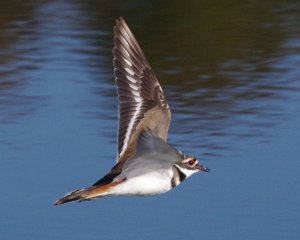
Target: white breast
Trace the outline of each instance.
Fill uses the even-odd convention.
[[[171,177],[172,171],[166,171],[162,170],[160,171],[150,172],[146,174],[141,175],[130,178],[127,178],[127,180],[121,184],[114,187],[110,192],[111,195],[138,195],[142,196],[160,194],[169,191],[171,188]]]
[[[170,160],[169,152],[165,152],[161,153],[157,152],[146,152],[141,154],[137,154],[130,159],[126,161],[126,162],[121,173],[118,177],[118,179],[127,179],[122,184],[117,185],[109,191],[109,194],[114,195],[153,195],[163,193],[168,191],[172,188],[171,185],[171,181],[173,174],[172,168],[173,164]]]

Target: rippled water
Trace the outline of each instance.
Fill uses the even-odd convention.
[[[132,1],[128,3],[112,1],[12,1],[0,3],[0,178],[2,189],[0,204],[0,234],[2,239],[154,239],[299,239],[300,233],[299,227],[300,217],[298,206],[300,201],[299,178],[300,100],[299,96],[300,56],[300,6],[297,0],[284,1],[247,1],[242,3],[234,1],[189,1],[184,3],[171,1]],[[112,68],[112,31],[115,17],[124,16],[139,41],[164,90],[173,114],[169,138],[172,143],[185,152],[197,155],[203,163],[212,169],[211,173],[194,176],[178,188],[164,195],[145,198],[133,197],[109,198],[91,202],[53,207],[52,202],[68,191],[89,185],[99,179],[113,165],[116,149],[117,101]]]

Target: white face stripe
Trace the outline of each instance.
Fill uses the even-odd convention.
[[[193,168],[194,167],[198,164],[198,161],[194,158],[196,157],[191,157],[193,156],[189,157],[188,157],[182,161],[184,163],[189,165],[189,166],[189,167]],[[192,165],[190,165],[189,164],[190,161],[194,161],[194,164]]]
[[[182,173],[185,174],[186,178],[190,177],[192,174],[199,172],[199,170],[197,169],[194,170],[190,169],[183,168],[180,166],[176,164],[175,164]]]

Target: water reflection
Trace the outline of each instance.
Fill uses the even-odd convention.
[[[35,31],[36,24],[35,20],[30,18],[30,16],[34,11],[34,7],[25,3],[20,5],[14,1],[10,1],[1,8],[0,33],[0,99],[0,122],[6,121],[10,122],[19,117],[29,114],[36,109],[39,104],[39,100],[44,96],[35,96],[29,93],[24,93],[23,90],[32,80],[30,77],[30,73],[38,68],[37,61],[33,56],[38,55],[38,50],[35,46],[35,44],[38,40]],[[16,11],[16,7],[20,7],[20,11]]]
[[[285,42],[288,38],[285,26],[291,26],[295,24],[296,13],[290,10],[300,6],[294,4],[282,6],[281,2],[265,2],[258,5],[254,2],[235,5],[226,3],[212,6],[204,11],[202,1],[195,2],[192,6],[174,3],[167,7],[162,4],[161,11],[150,11],[143,14],[143,22],[146,23],[147,29],[139,23],[140,16],[138,12],[134,15],[129,15],[128,21],[135,23],[132,27],[164,88],[173,111],[174,120],[170,130],[175,136],[173,141],[188,149],[205,149],[207,155],[217,149],[232,148],[231,141],[237,141],[241,138],[257,137],[260,141],[268,141],[268,128],[272,128],[285,117],[283,102],[290,99],[288,92],[298,91],[293,84],[294,76],[292,82],[286,78],[287,72],[281,65],[281,60],[286,55]],[[89,10],[98,17],[102,14],[101,4],[88,4]],[[142,4],[151,9],[155,5],[150,5],[146,2],[130,5],[131,10]],[[115,93],[112,88],[107,95],[115,99]],[[175,17],[186,11],[185,19]],[[187,140],[179,137],[183,134],[188,135]],[[109,104],[107,108],[111,109],[116,104]],[[111,58],[111,54],[108,50],[107,60]],[[107,84],[111,84],[111,78],[107,78]],[[198,143],[193,142],[194,137],[199,139]],[[121,5],[121,9],[129,6]],[[155,12],[155,17],[149,14]],[[103,67],[110,69],[110,65]]]
[[[109,168],[115,153],[115,141],[117,118],[117,101],[112,68],[112,27],[117,16],[124,16],[140,43],[165,92],[173,112],[173,119],[170,131],[170,140],[184,151],[203,157],[209,167],[215,163],[224,167],[224,161],[231,161],[232,157],[251,145],[261,145],[279,138],[277,130],[299,115],[300,18],[298,1],[247,1],[242,3],[235,1],[192,1],[188,4],[178,1],[73,1],[12,1],[0,3],[0,144],[1,160],[5,170],[0,174],[1,182],[10,183],[7,196],[3,196],[3,206],[9,205],[13,212],[4,209],[4,216],[14,216],[12,220],[0,220],[1,225],[24,226],[23,232],[37,232],[24,218],[32,218],[32,208],[36,211],[32,221],[42,229],[35,236],[45,239],[64,239],[74,232],[61,228],[59,237],[49,230],[49,226],[66,226],[53,213],[53,209],[45,207],[58,195],[58,186],[62,192],[76,184],[70,181],[78,181],[79,186],[90,176],[92,181],[96,180],[95,161],[102,158],[100,167]],[[248,152],[234,164],[236,170],[224,175],[220,171],[212,177],[215,181],[228,183],[227,189],[219,186],[220,194],[210,190],[205,202],[216,206],[216,213],[204,215],[207,219],[194,229],[204,228],[213,235],[207,234],[204,239],[218,239],[206,221],[216,223],[213,216],[222,217],[223,232],[226,225],[240,223],[239,213],[244,211],[251,223],[243,225],[262,233],[256,227],[257,217],[250,214],[245,206],[236,206],[236,202],[246,202],[241,195],[257,199],[269,189],[262,179],[265,173],[258,174],[255,179],[244,177],[245,186],[236,185],[236,191],[227,192],[227,204],[234,194],[236,200],[227,214],[219,214],[227,209],[218,201],[226,199],[223,195],[237,180],[230,182],[228,176],[243,177],[235,174],[248,171],[241,159],[247,159]],[[194,201],[192,210],[182,204],[181,200],[171,200],[165,197],[167,203],[156,211],[165,211],[175,218],[182,209],[193,215],[196,207],[197,219],[188,224],[197,223],[202,213],[197,212],[199,200],[205,198],[200,192],[202,177],[194,191],[186,191],[181,198],[186,197],[186,202]],[[259,158],[251,163],[269,170],[277,158]],[[116,215],[111,211],[106,212],[106,225],[115,226],[110,214],[119,219],[124,205],[120,204]],[[138,205],[129,207],[129,215],[138,208],[147,217],[149,213],[142,205],[156,200],[142,200]],[[294,193],[271,192],[270,196],[286,196],[285,202],[294,197]],[[175,237],[170,233],[177,233],[168,217],[165,221],[170,231],[166,236]],[[90,205],[86,205],[80,216],[94,216],[94,210],[86,210]],[[257,178],[262,187],[259,193],[251,184]],[[167,204],[176,204],[177,211],[168,212]],[[278,175],[267,172],[270,182],[275,181]],[[93,229],[91,239],[98,239],[98,230]],[[286,181],[290,187],[295,185],[296,180],[291,178]],[[263,226],[268,227],[272,217],[266,217]],[[38,221],[42,214],[47,220],[45,225]],[[87,234],[90,224],[80,225],[86,230],[81,234]],[[71,214],[67,222],[80,221]],[[270,205],[264,204],[258,212],[263,212]],[[155,227],[151,217],[144,221]],[[19,183],[26,183],[31,189],[24,189]],[[41,203],[36,201],[37,191],[42,199]],[[66,169],[72,169],[68,172],[69,182],[65,178]],[[261,156],[261,152],[254,152],[252,156]],[[43,236],[42,231],[49,233],[49,238]],[[25,217],[18,216],[22,208]],[[290,154],[286,147],[284,154]],[[237,215],[226,219],[232,213]],[[294,156],[284,157],[292,160]],[[19,189],[18,193],[10,189]],[[72,236],[80,238],[86,235]],[[105,214],[105,207],[100,211]],[[289,227],[294,225],[290,220]],[[45,185],[49,192],[45,193]]]
[[[279,106],[270,107],[265,100],[272,101],[287,97],[285,92],[292,89],[287,82],[279,77],[284,75],[283,70],[274,65],[284,56],[284,41],[287,33],[285,27],[293,25],[297,16],[292,10],[296,5],[281,7],[280,1],[276,4],[266,3],[258,9],[255,4],[246,3],[234,6],[225,3],[196,14],[188,14],[184,21],[174,17],[178,11],[203,9],[203,2],[195,1],[192,7],[173,3],[168,11],[156,12],[156,17],[145,16],[143,27],[139,22],[140,14],[128,16],[128,21],[144,49],[166,92],[176,115],[173,130],[179,134],[193,132],[196,126],[206,126],[204,135],[216,134],[228,135],[228,125],[244,124],[252,128],[258,125],[271,127],[274,122],[274,118],[269,122],[270,117],[280,115]],[[18,7],[24,10],[15,15],[17,17],[2,21],[2,38],[6,44],[1,47],[1,63],[2,119],[10,115],[21,115],[26,114],[37,107],[43,96],[26,96],[26,89],[37,80],[28,75],[33,72],[38,72],[42,65],[54,70],[75,71],[86,71],[95,79],[99,94],[104,94],[110,98],[115,98],[115,93],[111,73],[112,26],[114,17],[127,8],[133,9],[142,5],[153,7],[145,1],[131,5],[116,5],[105,1],[84,3],[77,1],[36,4],[28,3]],[[3,9],[7,16],[13,16],[16,11],[16,4],[11,3]],[[154,19],[158,20],[167,14],[171,17],[157,25]],[[239,128],[237,135],[258,135],[251,131],[242,133]],[[177,132],[183,120],[187,122],[186,128]],[[252,123],[252,118],[261,118],[261,123]],[[55,10],[59,8],[66,10],[58,14]],[[113,103],[108,106],[107,111],[117,104]],[[247,14],[239,13],[247,8]],[[264,8],[270,10],[266,15]],[[281,11],[280,15],[271,13]],[[21,96],[15,96],[18,91]],[[19,99],[24,99],[20,105]],[[109,98],[108,102],[116,100]]]

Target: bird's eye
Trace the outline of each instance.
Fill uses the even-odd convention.
[[[190,166],[194,165],[195,161],[195,159],[193,159],[188,162],[188,163]]]

